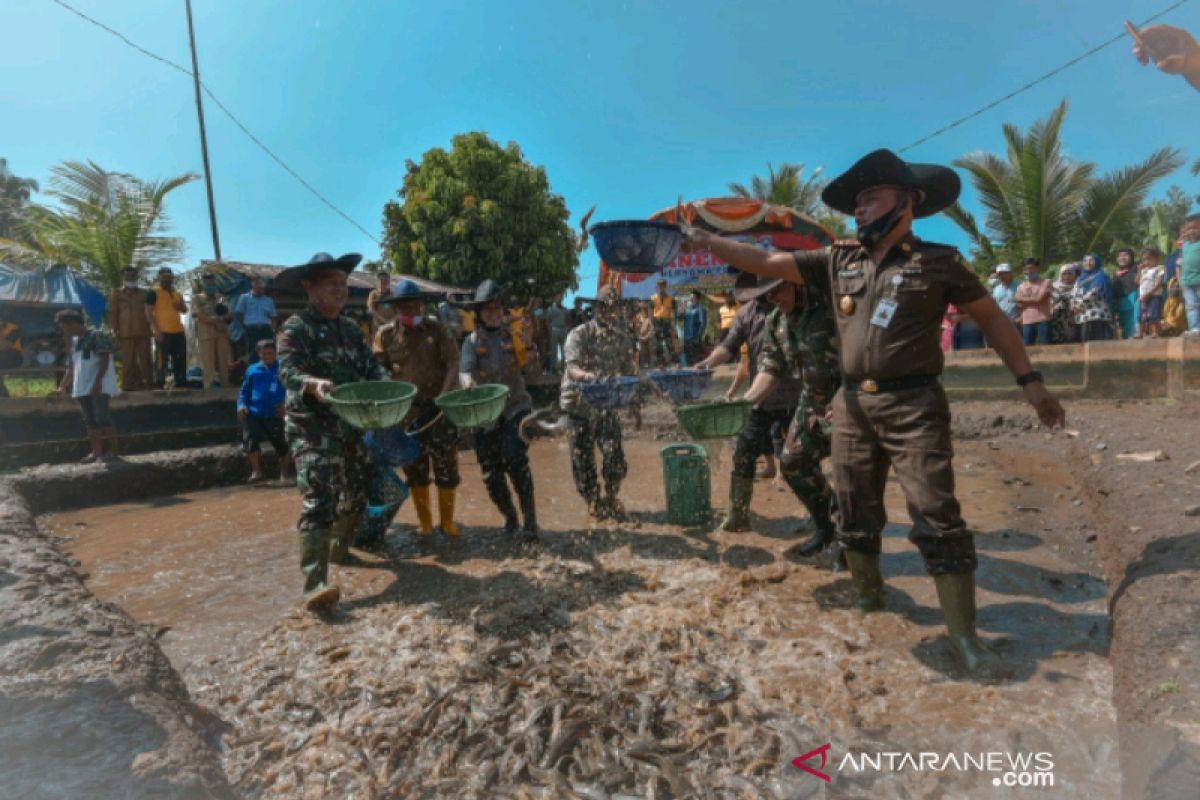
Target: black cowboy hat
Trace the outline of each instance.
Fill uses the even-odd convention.
[[[822,192],[821,199],[828,206],[844,214],[853,215],[858,195],[865,190],[880,186],[897,186],[917,191],[919,196],[914,207],[914,218],[928,217],[953,204],[961,192],[961,180],[954,170],[940,165],[908,163],[888,149],[879,149],[865,156],[844,173],[830,182]]]
[[[738,303],[746,303],[765,295],[785,281],[780,278],[770,278],[757,276],[751,273],[739,272],[733,288],[734,297]]]
[[[301,288],[301,281],[313,279],[322,272],[328,269],[339,269],[348,274],[355,269],[362,258],[361,254],[349,253],[336,258],[325,252],[318,252],[305,264],[286,269],[277,275],[272,283],[273,287],[278,290],[289,290]]]
[[[508,296],[508,289],[492,279],[485,279],[479,284],[470,297],[461,297],[451,302],[458,307],[476,310],[485,304],[497,300],[503,301]]]

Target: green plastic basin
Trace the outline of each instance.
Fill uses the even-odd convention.
[[[476,387],[449,392],[435,399],[435,403],[451,423],[460,428],[469,428],[486,426],[497,420],[505,408],[510,391],[508,386],[501,384],[485,384]]]
[[[384,380],[350,383],[337,386],[329,396],[331,408],[338,417],[353,427],[365,430],[389,428],[399,424],[409,412],[418,389],[410,382]]]
[[[729,402],[718,402],[675,406],[675,413],[682,428],[694,439],[713,439],[739,436],[748,422],[752,406],[750,402],[740,400]]]

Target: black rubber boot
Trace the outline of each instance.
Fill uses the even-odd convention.
[[[820,553],[835,541],[835,529],[831,523],[827,522],[822,525],[818,525],[809,538],[786,551],[790,555],[801,558],[810,558]]]
[[[974,674],[993,660],[993,655],[986,645],[976,634],[975,625],[976,614],[974,577],[972,573],[934,576],[934,581],[950,639],[967,673]]]
[[[879,566],[879,554],[867,554],[846,549],[844,553],[857,594],[856,606],[862,613],[878,612],[884,608],[883,581]]]
[[[749,510],[753,493],[754,479],[735,476],[730,479],[730,496],[728,512],[719,529],[726,532],[745,532],[751,529]]]
[[[533,487],[531,478],[527,481],[519,481],[518,496],[524,521],[523,529],[526,541],[534,541],[538,539],[539,528],[537,520],[536,507]]]

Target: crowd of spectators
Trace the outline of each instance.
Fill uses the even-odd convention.
[[[1200,335],[1200,215],[1188,216],[1179,235],[1179,248],[1168,257],[1154,245],[1136,251],[1127,247],[1117,251],[1112,271],[1106,269],[1102,254],[1092,252],[1078,261],[1060,265],[1055,279],[1043,275],[1038,258],[1025,259],[1022,279],[1017,279],[1010,264],[999,264],[988,280],[994,299],[1020,329],[1025,345],[1086,343],[1096,341]],[[974,349],[986,346],[983,338],[967,317],[949,305],[943,323],[942,349],[946,350]]]

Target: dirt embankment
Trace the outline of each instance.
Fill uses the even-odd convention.
[[[1107,604],[1112,632],[1113,700],[1119,714],[1124,797],[1193,800],[1200,795],[1200,408],[1194,403],[1180,405],[1157,402],[1074,402],[1069,404],[1068,447],[1061,436],[1052,438],[1002,404],[961,404],[956,406],[955,433],[958,439],[986,439],[994,445],[1014,439],[1033,452],[1054,452],[1064,457],[1079,489],[1077,496],[1060,498],[1078,509],[1055,540],[1055,549],[1082,564],[1098,562],[1108,584]]]
[[[0,779],[5,797],[40,798],[233,798],[215,750],[222,725],[191,702],[186,687],[152,638],[118,607],[98,599],[86,587],[70,561],[35,528],[30,511],[12,482],[0,482]]]
[[[1109,608],[1113,630],[1114,699],[1122,722],[1122,767],[1127,793],[1132,797],[1193,799],[1200,796],[1200,406],[1149,403],[1079,404],[1074,425],[1082,431],[1075,449],[1091,524],[1098,535],[1099,554],[1109,583]]]

